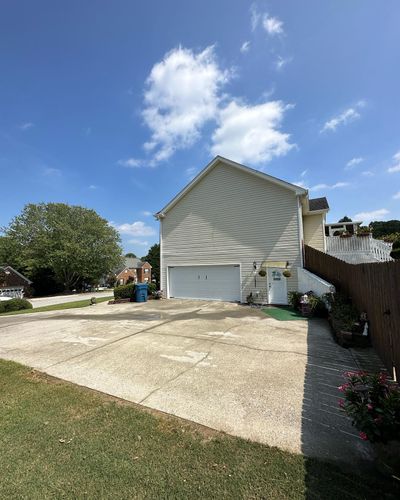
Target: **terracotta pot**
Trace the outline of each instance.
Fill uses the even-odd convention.
[[[352,332],[340,330],[336,332],[336,338],[339,345],[343,347],[351,347],[353,344],[353,336]]]

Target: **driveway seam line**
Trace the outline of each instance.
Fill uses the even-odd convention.
[[[260,352],[267,352],[287,354],[292,354],[302,356],[311,356],[307,353],[302,353],[297,351],[283,350],[264,349],[248,346],[244,344],[228,343],[220,340],[226,332],[232,329],[230,328],[216,339],[212,339],[202,338],[200,339],[208,342],[212,342],[212,344],[218,344],[243,348]],[[185,338],[195,340],[200,340],[198,337],[187,336],[183,335],[173,334],[168,334],[160,332],[152,332],[153,335],[157,335],[161,336],[172,337]],[[311,355],[312,359],[313,358],[324,360],[331,360],[332,358],[327,356],[323,356]]]
[[[48,366],[45,369],[51,368],[58,365],[69,361],[101,349],[111,345],[113,345],[121,341],[140,334],[142,333],[146,333],[155,328],[161,326],[163,326],[174,321],[174,319],[170,319],[158,324],[133,333],[119,338],[112,341],[106,344],[100,345],[102,346],[97,346],[89,350],[82,353],[77,354],[71,357]]]
[[[207,359],[211,352],[212,347],[216,344],[218,339],[215,339],[211,344],[209,350],[202,359],[201,359],[191,366],[190,366],[169,380],[167,381],[157,388],[154,389],[147,395],[141,400],[137,404],[141,404],[158,391],[176,380],[181,376],[185,374],[189,371],[197,367],[199,364]],[[219,338],[221,338],[232,328],[229,328],[223,332]]]

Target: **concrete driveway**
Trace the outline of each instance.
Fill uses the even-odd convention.
[[[339,412],[337,386],[341,384],[343,370],[358,369],[364,363],[380,364],[371,351],[358,352],[342,349],[334,343],[325,322],[320,320],[280,322],[266,316],[258,310],[235,304],[213,302],[168,300],[134,304],[109,305],[105,303],[82,309],[6,317],[0,318],[0,357],[20,362],[60,378],[104,392],[232,434],[307,455],[360,464],[372,459],[370,446],[361,441],[347,419]]]

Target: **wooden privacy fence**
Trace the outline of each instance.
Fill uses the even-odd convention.
[[[366,312],[369,320],[372,344],[384,362],[391,375],[395,366],[397,377],[400,377],[400,261],[354,264],[350,264],[305,245],[305,268],[332,283],[339,290],[344,292],[350,296],[354,304],[360,312]]]

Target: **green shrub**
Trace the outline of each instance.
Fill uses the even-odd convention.
[[[297,309],[300,307],[300,299],[303,294],[299,292],[295,291],[292,291],[288,293],[288,301],[292,308]]]
[[[32,305],[28,300],[19,298],[15,298],[10,300],[0,302],[0,313],[10,312],[15,311],[27,309],[32,309]]]
[[[326,317],[328,312],[327,310],[325,301],[321,298],[315,295],[309,295],[309,303],[311,308],[311,312],[312,316],[321,317]]]
[[[371,229],[367,226],[359,226],[359,228],[357,230],[357,234],[369,234],[371,233]]]
[[[380,236],[377,238],[386,242],[393,243],[397,240],[400,240],[400,233],[398,232],[396,233],[392,233],[381,236]]]
[[[121,299],[134,299],[135,285],[134,283],[129,283],[131,284],[123,285],[119,286],[114,289],[114,297],[116,300]]]
[[[147,283],[148,287],[148,295],[153,295],[156,291],[157,293],[157,287],[156,283]]]
[[[330,303],[330,313],[332,321],[333,326],[335,331],[352,331],[356,322],[357,322],[359,318],[359,314],[357,310],[350,300],[345,294],[341,293],[335,293],[330,296],[329,305]]]

